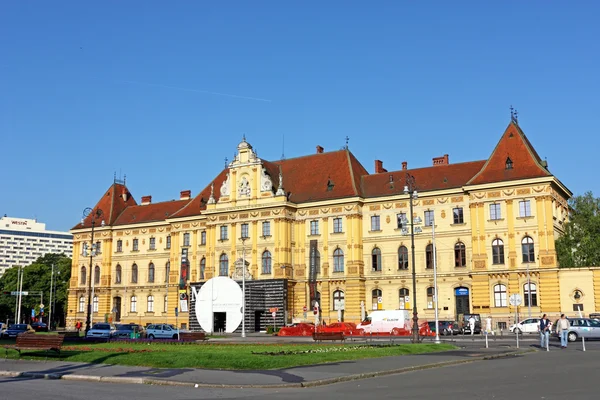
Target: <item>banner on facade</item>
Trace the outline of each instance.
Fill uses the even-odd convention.
[[[182,312],[188,312],[188,295],[186,290],[179,290],[179,304],[180,302],[179,311]]]
[[[319,241],[315,240],[310,240],[309,267],[309,285],[310,305],[314,304],[314,302],[318,300],[317,291],[317,274],[320,262],[320,259],[317,247]]]

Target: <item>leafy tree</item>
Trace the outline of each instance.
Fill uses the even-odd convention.
[[[47,322],[51,307],[50,300],[50,291],[52,271],[52,265],[54,265],[54,274],[53,301],[55,308],[52,312],[52,319],[60,325],[63,324],[67,302],[67,293],[71,272],[71,259],[63,254],[48,254],[39,258],[33,263],[23,268],[23,281],[22,290],[30,292],[42,292],[43,296],[35,295],[22,296],[21,307],[21,320],[31,321],[31,312],[33,308],[39,317],[41,300],[44,305],[44,321]],[[17,296],[11,296],[9,292],[18,291],[18,275],[19,267],[13,267],[6,270],[0,280],[0,321],[14,321]]]
[[[571,210],[570,217],[570,221],[565,224],[565,233],[556,242],[556,247],[558,259],[560,267],[577,267],[600,266],[600,199],[593,196],[591,192],[587,192],[582,196],[573,197],[569,202]]]

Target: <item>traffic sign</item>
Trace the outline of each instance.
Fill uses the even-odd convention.
[[[522,299],[520,295],[521,294],[514,294],[510,296],[509,301],[510,305],[514,306],[518,306],[522,304]]]
[[[272,313],[272,316],[275,320],[276,316],[276,312],[274,310]]]
[[[23,296],[25,296],[29,294],[28,291],[24,291],[20,292],[18,291],[14,291],[10,293],[12,294],[10,295],[16,295],[14,296],[21,294]]]
[[[278,308],[269,308],[269,312],[274,313],[276,313],[278,310]]]

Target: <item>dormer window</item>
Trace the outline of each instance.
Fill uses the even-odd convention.
[[[513,169],[513,161],[509,158],[506,159],[505,168],[506,170],[510,170]]]
[[[327,191],[332,191],[334,187],[334,183],[333,181],[329,179],[327,183]]]

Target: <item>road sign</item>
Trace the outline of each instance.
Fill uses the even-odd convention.
[[[272,313],[272,317],[275,319],[276,318],[276,314],[277,314],[274,310]]]
[[[43,309],[45,307],[43,303],[41,305],[40,303],[40,308]]]
[[[378,297],[378,298],[377,302],[380,303],[384,302],[383,301],[382,297]]]
[[[20,292],[18,291],[14,291],[10,293],[12,294],[10,295],[14,295],[16,296],[20,294],[23,296],[25,296],[29,294],[28,291],[24,291]]]
[[[278,310],[278,308],[269,308],[269,312],[274,313],[276,313]]]
[[[514,294],[510,296],[509,301],[510,305],[514,306],[518,306],[522,304],[522,299],[520,295],[521,294]]]

